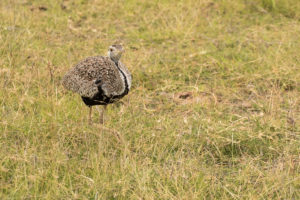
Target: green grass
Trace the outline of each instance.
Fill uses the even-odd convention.
[[[199,199],[300,199],[300,193],[300,50],[300,0],[220,0],[150,1],[52,0],[0,0],[0,199]],[[116,41],[124,44],[126,52],[122,59],[133,74],[133,86],[131,92],[120,103],[109,106],[104,127],[98,126],[99,114],[94,108],[94,125],[87,124],[88,110],[79,96],[66,91],[61,84],[61,79],[68,69],[85,57],[106,53],[107,47]]]

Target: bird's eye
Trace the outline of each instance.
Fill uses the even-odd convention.
[[[112,52],[113,50],[111,47],[110,51]]]

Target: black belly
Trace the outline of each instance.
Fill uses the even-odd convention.
[[[110,103],[110,102],[103,101],[92,99],[86,97],[82,97],[83,102],[88,106],[101,105],[106,105]]]
[[[94,97],[93,98],[83,97],[82,98],[83,102],[88,106],[101,105],[105,105],[110,104],[114,102],[115,102],[116,99],[110,98],[105,97],[103,94],[99,93]]]
[[[83,101],[87,106],[102,105],[106,105],[111,104],[117,101],[124,96],[126,95],[120,95],[114,96],[110,98],[102,94],[104,93],[100,92],[92,98],[85,97],[81,97]]]

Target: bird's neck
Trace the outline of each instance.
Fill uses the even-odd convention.
[[[117,65],[115,66],[119,67],[119,64],[118,63],[120,62],[116,61],[113,60],[113,62]]]
[[[117,59],[110,57],[110,58],[116,65],[117,67],[118,65],[119,59]]]

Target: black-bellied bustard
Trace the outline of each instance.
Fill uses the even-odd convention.
[[[123,47],[120,45],[111,45],[108,50],[108,56],[101,56],[89,57],[80,62],[67,72],[63,79],[62,83],[65,88],[72,91],[77,93],[81,96],[84,103],[90,108],[89,117],[89,121],[91,124],[91,118],[92,106],[97,105],[104,105],[104,109],[100,117],[100,121],[103,125],[104,117],[104,111],[107,105],[115,102],[123,97],[128,94],[131,87],[132,78],[130,72],[126,67],[120,60],[121,56],[124,51]]]

